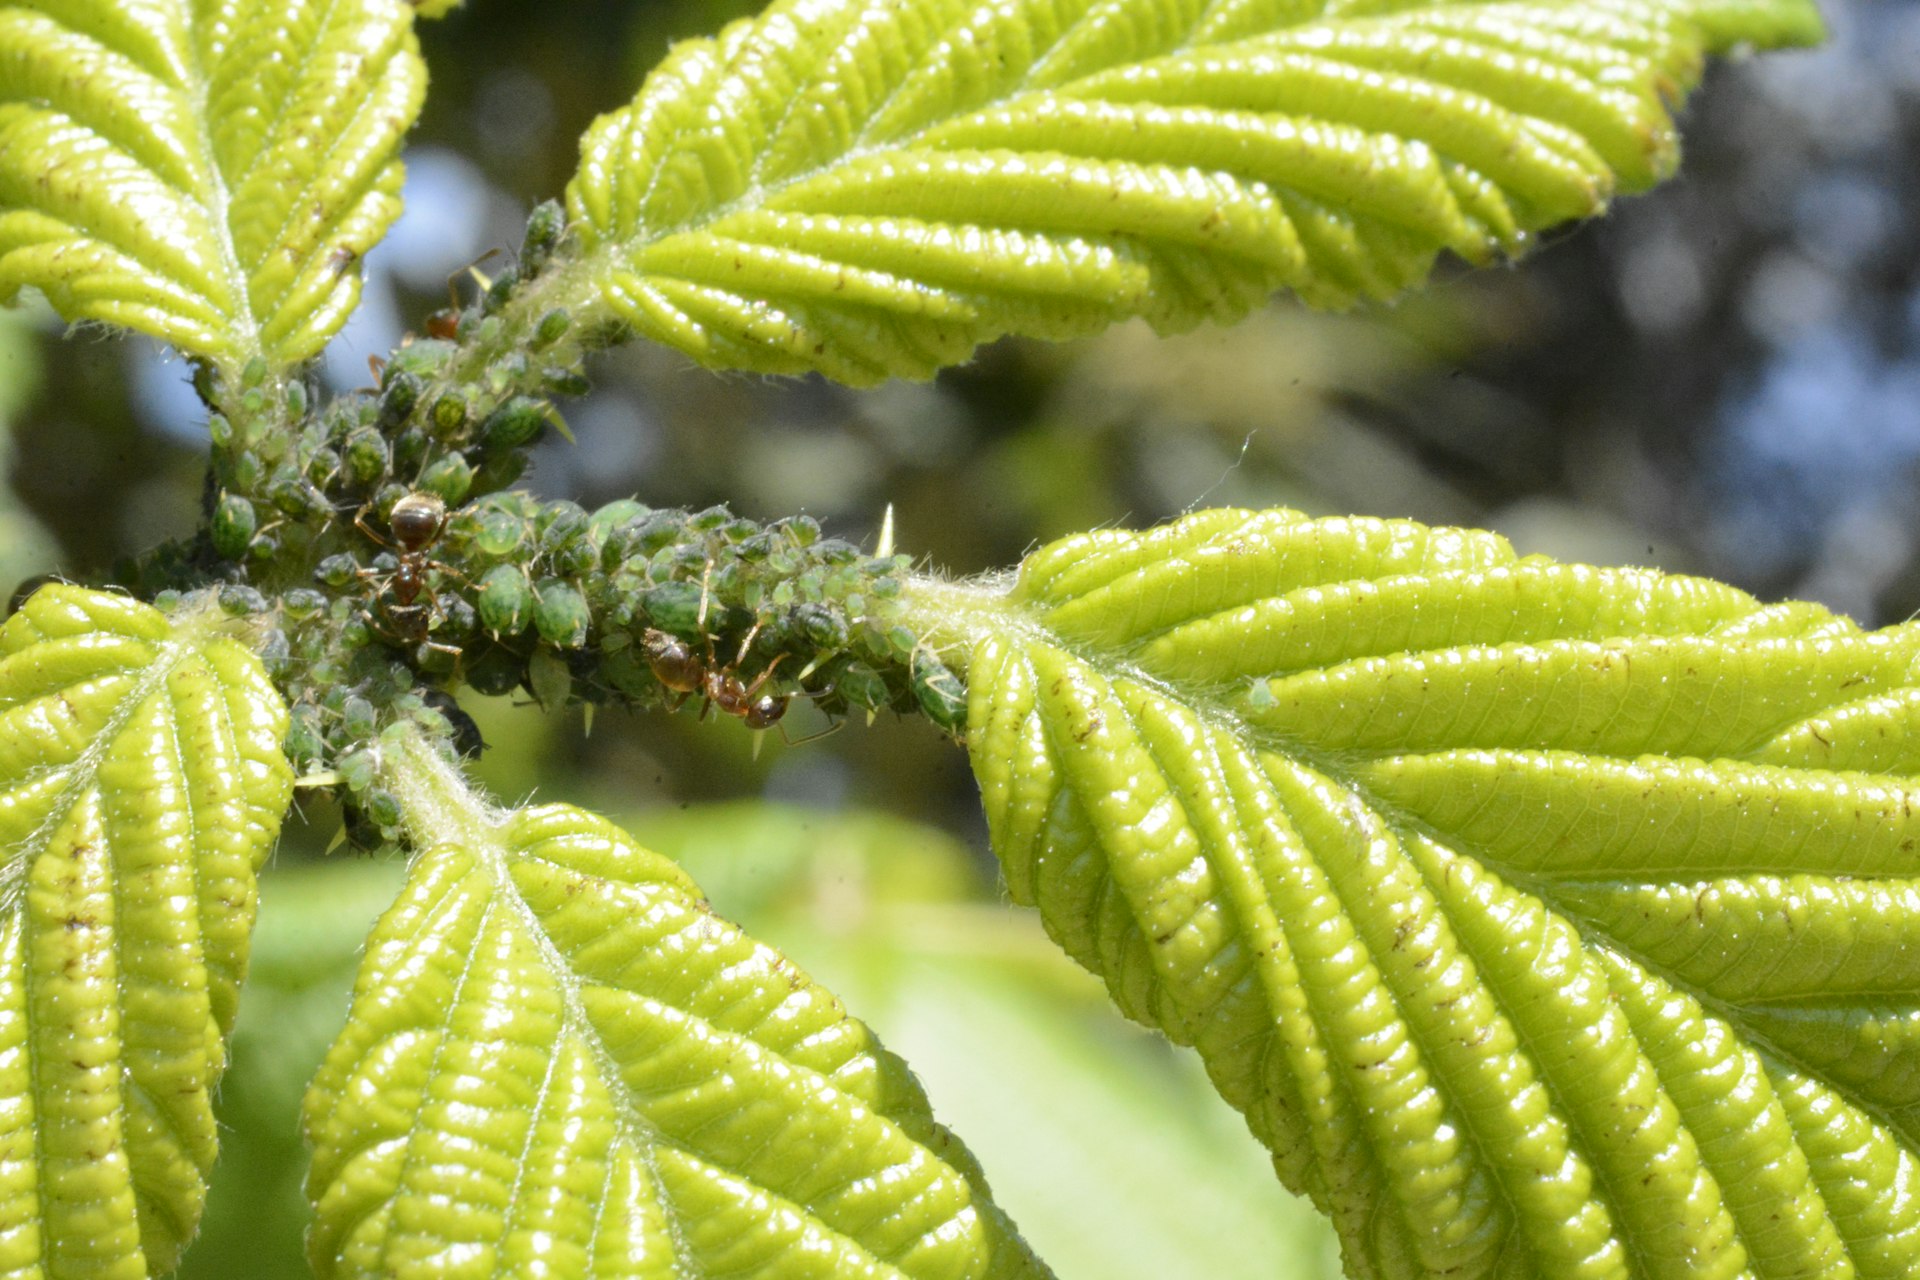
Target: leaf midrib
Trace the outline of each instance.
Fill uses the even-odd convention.
[[[233,303],[226,322],[234,353],[220,360],[225,381],[237,388],[241,373],[254,359],[265,355],[262,332],[253,311],[248,278],[240,261],[230,222],[233,193],[220,163],[211,127],[209,95],[212,81],[205,64],[198,25],[190,9],[181,3],[183,37],[191,80],[186,87],[194,129],[194,140],[207,180],[206,205],[222,272],[226,276]]]
[[[926,135],[1003,109],[1025,97],[1050,94],[1069,95],[1073,87],[1119,68],[1145,66],[1199,49],[1228,47],[1283,31],[1344,21],[1323,11],[1309,18],[1220,41],[1194,44],[1191,37],[1214,7],[1211,3],[1189,26],[1187,35],[1163,52],[1137,61],[1112,64],[1053,85],[1034,87],[1034,76],[1100,6],[1092,2],[1043,54],[1036,57],[1014,87],[959,114],[929,122],[885,142],[866,142],[875,124],[911,81],[912,72],[902,76],[873,107],[852,143],[828,161],[774,182],[755,181],[742,194],[672,225],[654,229],[638,226],[632,235],[604,240],[576,263],[589,295],[596,292],[591,283],[605,276],[598,262],[603,258],[617,266],[662,243],[681,236],[709,232],[733,216],[762,210],[774,197],[870,157],[914,150],[914,143]],[[1445,0],[1435,8],[1460,9],[1496,7],[1511,0]],[[773,138],[798,105],[801,95],[796,91],[783,115],[767,131],[756,160],[765,155],[764,142]],[[643,207],[654,191],[664,167],[656,166],[645,191],[635,199],[636,208]],[[950,38],[957,26],[948,28],[927,47],[937,50]],[[1361,15],[1343,20],[1353,22],[1394,18],[1391,13]],[[958,23],[963,24],[978,11],[967,9],[959,12]],[[715,79],[731,75],[735,62],[730,59]]]
[[[485,911],[505,908],[514,927],[525,933],[561,998],[562,1013],[557,1041],[572,1036],[583,1045],[605,1084],[620,1135],[633,1149],[655,1187],[662,1185],[653,1152],[664,1140],[633,1104],[617,1059],[609,1050],[580,999],[580,984],[572,966],[551,939],[540,918],[514,882],[511,867],[520,855],[506,842],[513,815],[489,807],[464,785],[458,773],[439,759],[425,743],[412,736],[390,747],[389,776],[405,799],[406,820],[418,847],[424,850],[451,844],[472,854],[488,879],[489,899]],[[666,1217],[678,1264],[687,1257],[671,1214]]]
[[[1051,646],[1082,662],[1111,685],[1117,678],[1133,682],[1190,709],[1209,730],[1238,735],[1257,752],[1273,751],[1325,776],[1375,813],[1398,840],[1414,833],[1491,867],[1510,886],[1533,897],[1573,928],[1584,946],[1624,955],[1651,975],[1697,1002],[1705,1013],[1734,1029],[1757,1053],[1838,1093],[1904,1142],[1908,1130],[1893,1120],[1887,1108],[1835,1079],[1740,1016],[1740,1002],[1723,998],[1672,972],[1669,967],[1604,930],[1580,910],[1561,901],[1552,879],[1488,860],[1484,851],[1460,847],[1459,838],[1380,798],[1349,771],[1353,760],[1382,758],[1380,753],[1320,749],[1248,724],[1219,700],[1233,686],[1207,685],[1185,686],[1144,670],[1129,660],[1124,650],[1070,640],[1052,631],[1040,617],[1044,610],[1014,598],[1018,586],[1009,580],[1001,591],[924,581],[913,585],[948,593],[958,590],[978,600],[974,614],[986,616],[980,605],[997,599],[999,630],[976,619],[968,629],[967,648],[988,634]],[[1607,759],[1625,758],[1602,752],[1589,752]]]
[[[95,787],[99,766],[135,714],[158,692],[181,664],[199,652],[199,639],[178,635],[159,643],[153,660],[144,667],[81,752],[66,767],[70,774],[40,825],[23,840],[0,870],[0,915],[14,915],[23,909],[22,892],[30,868],[48,848],[53,836],[87,791]],[[121,633],[132,639],[145,641],[144,637]]]

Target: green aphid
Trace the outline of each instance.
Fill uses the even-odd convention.
[[[384,381],[390,383],[402,375],[425,379],[431,377],[445,367],[457,349],[454,343],[437,339],[425,339],[415,341],[400,348],[390,357],[384,371]]]
[[[532,345],[537,349],[549,346],[556,342],[566,334],[571,325],[571,317],[565,309],[556,308],[543,314],[536,323],[532,337]]]
[[[264,612],[268,607],[266,599],[257,589],[243,584],[227,584],[219,589],[218,602],[224,612],[233,616],[246,616]]]
[[[496,637],[509,638],[522,633],[532,619],[535,604],[532,590],[518,566],[502,564],[491,569],[479,582],[478,609],[480,623]]]
[[[577,589],[562,580],[550,578],[542,581],[535,589],[534,622],[541,637],[556,648],[577,648],[585,644],[591,627],[592,615],[585,599]]]
[[[552,394],[578,397],[587,395],[593,388],[590,379],[579,369],[560,366],[553,366],[542,370],[542,386]]]
[[[822,650],[835,650],[845,647],[849,637],[849,628],[845,617],[836,608],[820,603],[806,603],[795,607],[792,612],[792,624],[808,643]]]
[[[577,503],[563,499],[546,504],[535,517],[535,525],[542,549],[551,552],[562,549],[588,533],[589,519],[584,509]]]
[[[640,647],[631,644],[617,650],[603,653],[598,673],[617,691],[631,698],[644,699],[658,695],[659,686]]]
[[[850,708],[856,707],[869,711],[876,711],[889,704],[892,694],[883,675],[869,664],[856,660],[847,663],[834,677],[833,690]]]
[[[354,696],[347,699],[342,712],[343,729],[350,740],[358,742],[370,739],[377,728],[377,715],[372,703],[364,697]]]
[[[543,708],[554,708],[564,705],[572,689],[572,676],[566,660],[548,650],[535,651],[528,663],[527,684],[530,691]]]
[[[300,587],[286,591],[280,598],[281,609],[290,620],[303,621],[317,616],[327,607],[327,599],[323,594],[310,588]]]
[[[641,597],[641,604],[651,624],[658,629],[679,634],[691,634],[699,628],[702,602],[705,594],[699,584],[687,582],[668,582],[647,590]]]
[[[501,451],[520,448],[531,443],[541,434],[548,422],[547,411],[544,402],[528,397],[514,397],[488,415],[479,428],[479,440],[482,446],[491,451]]]
[[[244,557],[257,529],[257,515],[251,502],[237,494],[228,493],[223,495],[216,506],[211,526],[211,537],[215,551],[224,559],[239,560]]]
[[[404,371],[395,372],[390,365],[381,394],[377,422],[383,430],[391,431],[407,420],[418,403],[422,389],[422,381],[417,375]]]
[[[397,830],[402,822],[403,814],[400,802],[394,793],[383,788],[375,788],[367,792],[362,803],[366,817],[384,829],[390,831]]]
[[[366,750],[356,750],[341,757],[336,767],[343,781],[349,789],[355,792],[362,792],[372,784],[378,769],[378,760],[373,752]]]
[[[519,479],[528,466],[528,458],[525,453],[516,451],[492,453],[486,457],[476,472],[475,489],[482,492],[492,492],[505,489]]]
[[[948,733],[957,734],[964,730],[967,717],[967,694],[964,686],[954,673],[940,658],[928,651],[922,650],[915,654],[912,664],[912,688],[915,700],[929,719]]]
[[[377,429],[361,428],[348,437],[343,455],[343,465],[348,478],[357,486],[367,486],[385,478],[390,464],[387,442]]]
[[[474,478],[474,469],[462,455],[455,453],[441,456],[421,472],[418,481],[419,488],[440,498],[449,507],[459,506],[471,490]]]
[[[325,585],[337,589],[344,587],[358,576],[359,565],[349,554],[335,554],[325,558],[315,567],[314,574],[315,579]]]
[[[470,417],[470,410],[464,397],[456,391],[449,391],[435,399],[429,415],[430,423],[435,434],[442,440],[452,439],[464,429]]]
[[[565,210],[557,200],[547,200],[534,207],[529,216],[519,259],[521,273],[529,277],[539,272],[551,257],[565,232]]]
[[[505,510],[491,509],[479,514],[472,527],[473,545],[484,554],[495,557],[504,557],[515,551],[529,535],[529,525],[526,518]]]

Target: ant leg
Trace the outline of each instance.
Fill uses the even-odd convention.
[[[457,646],[435,641],[430,638],[420,641],[420,647],[426,650],[450,656],[453,664],[451,676],[456,682],[463,680],[463,668],[464,650]]]
[[[828,737],[840,731],[846,723],[845,719],[830,719],[829,724],[824,728],[796,739],[788,737],[784,725],[775,726],[781,734],[784,744],[789,747],[795,747]]]
[[[712,568],[712,561],[709,557],[703,570],[701,589],[701,599],[697,615],[697,624],[702,633],[706,633],[706,623],[710,599],[710,580]],[[712,641],[709,636],[709,646]],[[708,659],[711,661],[711,652]]]
[[[354,524],[357,529],[379,545],[389,550],[398,551],[397,546],[367,523],[366,516],[373,504],[371,499],[362,506],[354,517]]]
[[[731,666],[736,670],[744,663],[751,645],[760,630],[760,624],[757,620],[743,638]],[[757,681],[753,691],[758,689]]]
[[[462,586],[471,589],[477,589],[477,585],[468,577],[453,567],[437,560],[429,560],[425,562],[425,568],[432,570],[452,579]]]
[[[758,695],[782,660],[788,655],[784,652],[777,655],[746,689],[746,697],[752,698]],[[749,633],[748,641],[758,629],[757,623],[753,631]],[[745,645],[743,644],[741,658],[745,657]],[[735,666],[737,667],[741,659],[736,659]]]

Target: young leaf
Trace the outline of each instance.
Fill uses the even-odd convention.
[[[219,0],[213,3],[161,0],[135,5],[108,0],[39,0],[0,6],[0,300],[24,285],[41,288],[65,319],[108,321],[162,337],[235,373],[256,356],[283,366],[315,355],[355,305],[360,287],[359,262],[399,212],[398,142],[418,112],[426,79],[403,0]]]
[[[1476,261],[1523,249],[1538,230],[1599,212],[1614,189],[1644,189],[1673,168],[1676,148],[1666,102],[1694,83],[1704,51],[1816,40],[1820,21],[1808,0],[1408,0],[1355,6],[1316,0],[778,0],[760,17],[674,49],[627,108],[604,117],[589,131],[568,201],[588,258],[577,279],[641,333],[713,366],[773,372],[818,371],[855,384],[929,375],[1000,333],[1075,336],[1139,314],[1163,332],[1237,316],[1280,287],[1324,306],[1389,295],[1421,280],[1442,248]]]
[[[1398,522],[1214,510],[1144,534],[1104,530],[1039,550],[1005,591],[922,585],[920,607],[975,635],[967,738],[1008,885],[1131,1016],[1199,1049],[1217,1086],[1272,1151],[1280,1176],[1331,1215],[1355,1277],[1910,1277],[1920,1269],[1920,736],[1920,624],[1869,632],[1812,604],[1761,605],[1735,589],[1699,579],[1520,558],[1498,536]]]
[[[369,943],[348,1024],[309,1092],[304,1119],[316,1155],[308,1186],[318,1210],[308,1252],[321,1279],[425,1274],[506,1275],[540,1263],[543,1274],[618,1277],[1043,1277],[1047,1274],[991,1202],[972,1156],[934,1121],[914,1077],[829,995],[778,955],[714,916],[683,873],[603,820],[564,805],[495,814],[480,807],[449,772],[414,745],[391,773],[424,851]]]
[[[255,910],[255,874],[276,836],[292,777],[280,748],[286,713],[252,652],[200,624],[169,619],[127,598],[58,585],[41,589],[0,630],[0,990],[0,1269],[10,1276],[142,1278],[172,1271],[199,1218],[217,1140],[210,1096],[222,1070]]]

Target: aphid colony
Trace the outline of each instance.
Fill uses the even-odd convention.
[[[368,523],[364,509],[353,522],[362,533],[394,554],[396,562],[390,573],[373,567],[357,570],[357,576],[377,583],[366,617],[377,608],[401,642],[459,656],[459,649],[433,641],[429,633],[440,615],[440,602],[428,579],[436,571],[466,582],[458,572],[430,555],[448,526],[446,503],[431,493],[411,492],[394,503],[387,520],[391,537],[382,535]],[[651,626],[642,633],[641,651],[655,679],[678,698],[671,704],[676,708],[692,695],[702,696],[705,707],[716,707],[755,730],[769,729],[783,719],[792,695],[763,691],[786,654],[778,655],[748,683],[739,673],[759,628],[750,629],[731,663],[718,663],[713,656],[709,634],[706,655],[698,655],[684,639]],[[704,630],[704,593],[699,616]]]
[[[805,698],[829,717],[917,710],[952,732],[965,723],[965,689],[934,651],[892,616],[903,561],[864,555],[856,546],[823,536],[804,516],[762,524],[720,508],[689,513],[621,499],[594,510],[521,492],[493,492],[456,505],[431,489],[388,486],[345,519],[347,542],[315,568],[315,585],[272,597],[234,587],[236,609],[272,613],[290,648],[289,681],[304,766],[324,770],[361,740],[341,717],[345,702],[359,697],[373,706],[375,723],[387,723],[396,698],[420,680],[495,696],[529,693],[543,703],[681,705],[694,698],[753,729],[787,730],[795,698]],[[355,659],[322,661],[332,636],[342,634]]]

